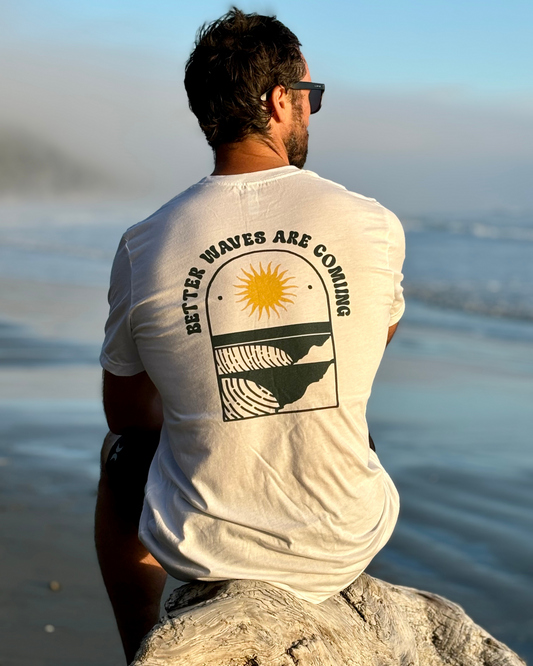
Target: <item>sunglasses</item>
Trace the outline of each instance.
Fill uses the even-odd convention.
[[[323,94],[325,90],[325,84],[304,81],[300,81],[288,87],[291,89],[298,90],[309,90],[310,113],[313,114],[319,111],[321,107]],[[266,101],[270,91],[264,93],[261,97],[261,101]]]
[[[291,89],[300,90],[309,90],[310,113],[313,114],[319,111],[321,107],[323,94],[325,90],[325,84],[301,81],[290,86]]]

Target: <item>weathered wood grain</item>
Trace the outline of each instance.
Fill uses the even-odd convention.
[[[505,645],[497,641],[470,619],[459,606],[437,595],[390,584],[363,573],[352,585],[320,605],[310,604],[265,583],[254,581],[226,581],[214,583],[193,583],[174,591],[166,604],[167,614],[145,639],[131,666],[335,666],[524,666],[524,662]]]

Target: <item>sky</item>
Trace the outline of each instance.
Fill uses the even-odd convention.
[[[317,0],[247,1],[237,4],[243,10],[276,15],[298,35],[314,80],[327,84],[323,109],[311,119],[308,167],[405,214],[482,212],[492,210],[533,211],[533,78],[533,3],[515,0],[379,1],[361,3]],[[70,153],[141,184],[153,195],[169,198],[211,170],[213,158],[188,108],[182,82],[184,65],[199,25],[222,15],[231,5],[215,0],[193,3],[163,0],[76,0],[22,0],[0,3],[0,54],[2,58],[0,126],[21,130],[46,139]]]

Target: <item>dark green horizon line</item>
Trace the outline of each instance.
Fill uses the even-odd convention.
[[[320,333],[332,333],[331,324],[328,320],[328,322],[318,322],[274,327],[262,329],[258,329],[214,336],[212,338],[212,343],[215,348],[261,341],[268,341],[282,338],[295,337]]]

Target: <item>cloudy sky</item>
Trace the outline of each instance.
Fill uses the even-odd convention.
[[[533,2],[513,0],[391,0],[360,3],[312,0],[239,2],[243,10],[275,14],[299,36],[314,80],[327,83],[323,109],[311,119],[309,168],[366,195],[374,197],[401,214],[481,212],[500,208],[514,212],[533,211],[533,89],[531,66],[533,59]],[[0,130],[14,130],[47,140],[68,153],[139,184],[139,191],[167,199],[211,170],[213,158],[188,108],[183,88],[183,67],[199,25],[224,13],[230,4],[216,0],[193,3],[162,0],[22,0],[5,2],[0,4],[0,56],[2,60]]]

